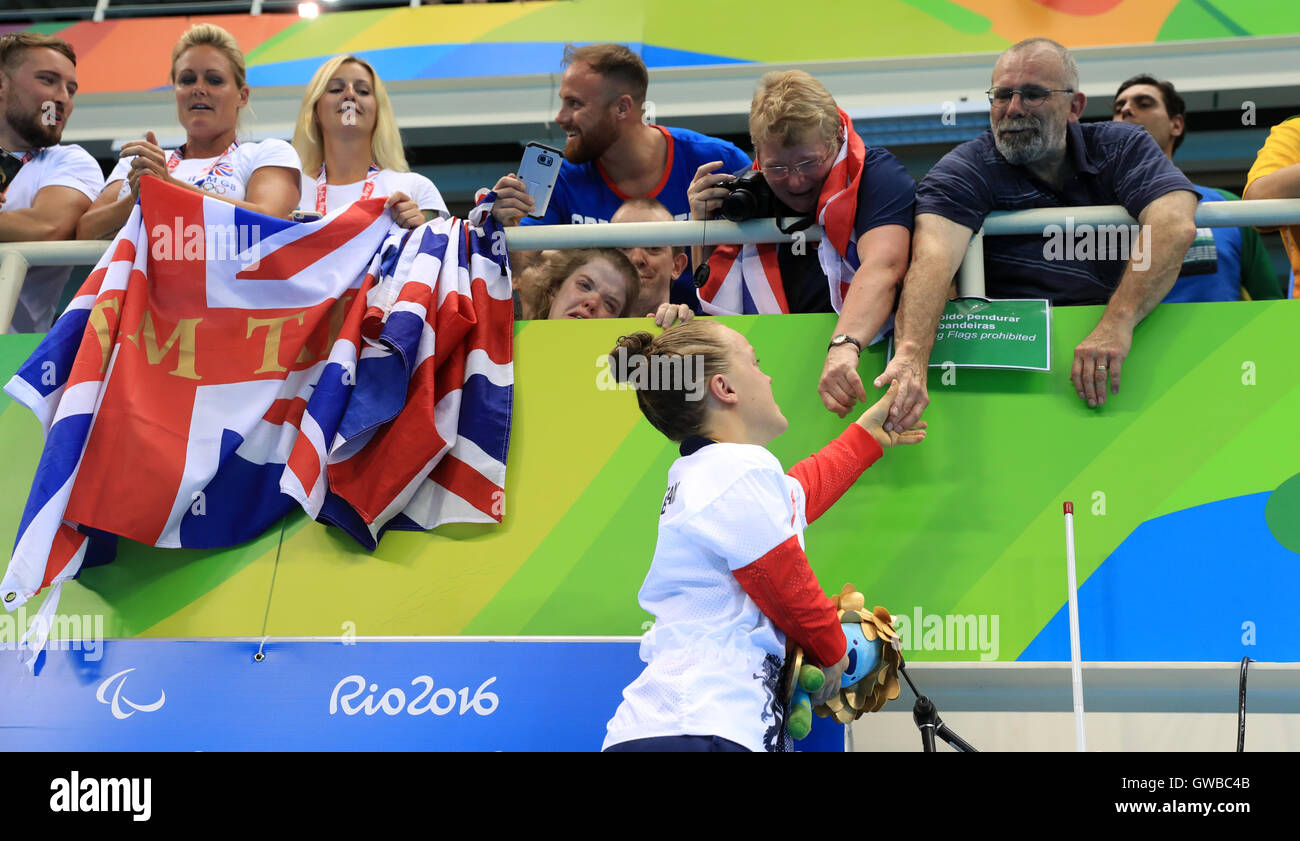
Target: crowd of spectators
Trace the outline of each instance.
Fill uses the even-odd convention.
[[[803,70],[767,73],[758,82],[748,118],[753,159],[730,142],[644,120],[649,80],[642,58],[622,44],[567,47],[555,123],[565,131],[564,159],[545,214],[513,171],[496,181],[493,215],[503,226],[714,219],[740,185],[758,198],[759,215],[818,224],[825,233],[815,250],[794,243],[691,249],[663,246],[513,254],[517,316],[528,318],[651,317],[664,328],[698,314],[837,312],[817,390],[826,408],[843,416],[867,396],[857,365],[861,349],[893,330],[896,352],[874,385],[901,384],[890,421],[911,429],[928,403],[926,373],[939,319],[970,240],[992,210],[1120,204],[1142,225],[1142,256],[1088,253],[1084,259],[1051,259],[1038,235],[990,237],[984,243],[987,294],[993,298],[1046,298],[1054,305],[1103,305],[1096,328],[1075,348],[1071,377],[1078,395],[1094,407],[1118,391],[1136,325],[1161,302],[1282,298],[1288,291],[1269,267],[1259,233],[1250,228],[1196,228],[1197,202],[1237,200],[1236,194],[1194,185],[1172,162],[1188,130],[1184,102],[1172,83],[1146,75],[1132,76],[1115,92],[1112,122],[1080,122],[1086,101],[1070,51],[1049,39],[1031,38],[1006,49],[993,67],[988,132],[951,150],[917,184],[889,150],[867,146],[824,85]],[[250,99],[243,56],[230,33],[213,24],[197,24],[173,48],[170,77],[185,141],[176,149],[162,149],[153,132],[126,143],[108,179],[80,146],[60,144],[77,92],[76,54],[62,39],[29,31],[0,35],[0,241],[110,239],[128,218],[146,175],[270,216],[314,218],[373,195],[384,196],[395,223],[412,228],[449,211],[434,183],[410,170],[384,84],[370,63],[350,55],[326,60],[307,87],[292,140],[240,141],[240,116]],[[1300,117],[1275,126],[1248,176],[1247,199],[1300,197]],[[31,269],[21,292],[10,331],[48,331],[69,269]],[[1280,229],[1292,265],[1300,271],[1299,225]]]

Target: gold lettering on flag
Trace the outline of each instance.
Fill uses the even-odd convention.
[[[151,312],[146,310],[141,324],[136,333],[126,336],[139,349],[142,333],[148,365],[156,365],[163,361],[179,340],[177,367],[168,373],[187,379],[201,380],[195,369],[196,349],[196,328],[203,318],[180,319],[164,344],[160,348],[157,338]]]
[[[283,325],[287,322],[296,320],[299,325],[303,324],[305,313],[301,312],[293,316],[263,319],[248,317],[246,338],[251,338],[255,330],[264,327],[268,328],[267,336],[265,341],[262,365],[254,374],[271,373],[282,373],[288,370],[278,362],[281,342]]]

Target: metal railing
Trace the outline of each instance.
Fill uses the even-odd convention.
[[[817,225],[797,233],[783,234],[774,219],[759,219],[746,222],[708,221],[514,227],[506,230],[506,243],[512,251],[593,247],[674,246],[713,246],[732,243],[818,242],[822,234]],[[980,231],[973,236],[957,276],[960,295],[984,295],[983,236],[1038,234],[1048,225],[1132,225],[1138,223],[1120,205],[1048,208],[990,213]],[[110,244],[106,241],[0,242],[0,331],[7,333],[27,269],[32,266],[79,266],[96,264]],[[1198,227],[1220,227],[1300,225],[1300,199],[1209,202],[1199,204],[1194,218]]]

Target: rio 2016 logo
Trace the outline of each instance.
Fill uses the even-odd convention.
[[[481,716],[491,715],[499,705],[498,695],[486,689],[498,679],[494,676],[484,681],[471,696],[469,687],[462,687],[458,691],[445,687],[434,690],[434,679],[427,675],[416,676],[411,682],[412,687],[424,689],[407,702],[407,692],[395,687],[387,690],[376,700],[375,693],[379,691],[378,685],[367,681],[362,675],[353,674],[343,678],[334,686],[329,703],[329,714],[334,715],[341,711],[349,717],[363,712],[368,717],[380,711],[392,717],[404,711],[409,715],[414,716],[430,713],[436,716],[448,715],[459,707],[459,716],[471,711]],[[365,693],[365,697],[356,702]]]

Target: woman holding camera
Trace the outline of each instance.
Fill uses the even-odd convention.
[[[447,205],[430,179],[409,170],[392,107],[384,85],[369,63],[353,56],[338,56],[321,65],[306,88],[292,143],[303,163],[299,210],[323,215],[363,198],[385,196],[395,222],[411,229],[438,215],[448,217]]]
[[[767,191],[774,216],[810,215],[824,230],[823,240],[815,250],[801,244],[721,246],[708,254],[707,275],[699,292],[704,311],[714,314],[797,312],[836,312],[840,316],[830,342],[818,391],[826,408],[842,417],[867,396],[857,371],[858,355],[888,324],[909,259],[915,184],[900,162],[884,149],[865,146],[848,117],[820,83],[802,70],[769,73],[760,80],[750,110],[750,131],[761,179],[750,177],[743,186],[762,204]],[[712,219],[738,179],[715,163],[701,166],[687,191],[693,219]]]
[[[127,142],[102,194],[80,220],[77,233],[78,239],[109,239],[124,225],[138,199],[140,178],[146,174],[271,217],[287,217],[298,203],[300,174],[297,155],[289,144],[275,138],[259,142],[241,142],[236,138],[240,110],[248,105],[250,90],[245,80],[245,60],[230,32],[212,24],[197,24],[188,30],[173,49],[171,76],[180,121],[187,139],[177,150],[163,150],[152,131],[143,140]]]

